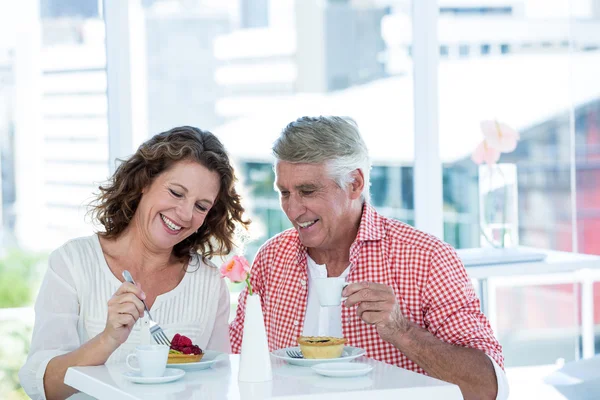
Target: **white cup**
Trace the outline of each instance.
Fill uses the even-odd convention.
[[[169,352],[169,347],[164,345],[140,345],[135,348],[136,352],[128,355],[126,359],[126,364],[131,370],[140,372],[142,377],[162,377],[165,371]],[[135,359],[137,359],[138,368],[131,365],[130,360]]]
[[[317,293],[320,305],[324,307],[327,306],[340,306],[342,299],[342,290],[349,284],[343,278],[335,277],[330,278],[318,278],[314,280],[315,284],[315,288]]]

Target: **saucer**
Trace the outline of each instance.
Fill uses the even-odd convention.
[[[314,365],[310,368],[319,374],[330,377],[355,377],[364,375],[370,372],[373,368],[373,366],[368,364],[355,362],[340,362],[336,363],[323,363]]]
[[[147,384],[157,384],[171,382],[179,379],[185,375],[185,371],[180,369],[172,368],[166,368],[163,376],[157,377],[143,377],[139,371],[127,371],[122,374],[123,378],[129,381],[134,383]]]

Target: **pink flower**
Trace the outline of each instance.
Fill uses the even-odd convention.
[[[250,274],[250,267],[248,261],[244,257],[238,256],[234,256],[232,259],[225,263],[221,266],[220,270],[222,277],[227,277],[233,282],[239,282],[246,281]]]
[[[487,139],[484,139],[477,147],[470,158],[477,164],[481,164],[485,161],[490,166],[494,164],[499,160],[500,156],[500,151],[492,147],[488,144]]]
[[[505,153],[512,152],[516,148],[519,138],[519,134],[516,130],[501,122],[488,120],[489,121],[482,121],[480,126],[483,133],[484,137],[488,144],[488,146],[500,152]]]

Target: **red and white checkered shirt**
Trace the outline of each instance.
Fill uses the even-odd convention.
[[[442,341],[456,345],[482,350],[503,368],[502,350],[486,318],[480,310],[480,304],[465,269],[453,248],[440,240],[399,221],[381,216],[370,205],[365,204],[357,236],[350,249],[350,269],[347,281],[352,282],[368,281],[384,284],[393,288],[403,314],[414,323],[426,329]],[[270,351],[297,345],[297,337],[302,334],[307,302],[307,249],[301,244],[296,229],[289,229],[267,241],[259,251],[253,263],[251,281],[253,290],[260,295]],[[364,348],[368,357],[421,373],[426,372],[392,345],[382,340],[373,325],[367,325],[357,316],[355,307],[351,308],[342,307],[342,331],[349,345]],[[233,353],[239,353],[241,347],[247,288],[240,294],[236,317],[229,327]]]

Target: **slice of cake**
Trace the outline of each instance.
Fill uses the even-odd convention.
[[[344,345],[347,341],[347,339],[327,336],[300,336],[297,340],[303,355],[307,359],[320,359],[337,358],[341,356],[343,351]]]
[[[168,364],[176,364],[196,362],[200,361],[204,354],[202,350],[199,346],[193,344],[191,340],[187,337],[177,333],[173,337],[168,357]]]

